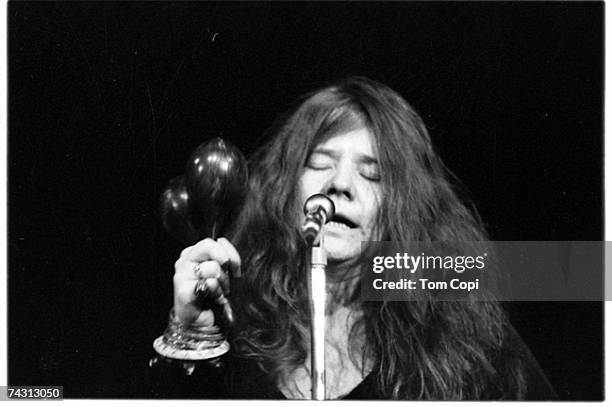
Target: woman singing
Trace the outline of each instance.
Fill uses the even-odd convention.
[[[307,273],[309,251],[300,233],[305,199],[314,194],[325,193],[335,204],[336,214],[323,228],[325,249],[327,253],[326,370],[326,399],[345,398],[428,400],[554,399],[555,395],[530,354],[510,324],[500,304],[488,292],[478,301],[437,301],[433,291],[417,301],[361,301],[360,294],[361,241],[390,241],[407,246],[412,242],[483,242],[488,239],[477,214],[468,200],[460,198],[443,163],[434,150],[425,125],[417,113],[400,95],[382,84],[365,78],[351,78],[304,96],[275,126],[269,142],[250,158],[249,185],[246,201],[227,238],[207,239],[185,249],[175,265],[174,290],[174,317],[182,324],[214,325],[214,314],[197,300],[196,285],[204,279],[210,291],[228,294],[237,320],[231,336],[232,351],[217,374],[223,376],[228,398],[310,398],[310,342]],[[240,269],[243,277],[236,279],[230,276]]]

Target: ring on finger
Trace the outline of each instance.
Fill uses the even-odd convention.
[[[212,286],[208,279],[201,279],[196,282],[194,289],[195,298],[200,304],[203,309],[211,309],[212,306],[220,300],[223,296],[219,289],[218,285],[213,282]]]
[[[201,268],[200,270],[201,263],[195,263],[193,267],[193,270],[195,274],[199,277],[199,272],[200,274]]]
[[[205,279],[201,279],[196,282],[196,284],[194,290],[195,296],[202,300],[207,299],[211,296],[210,289]]]
[[[209,267],[206,266],[205,263],[195,263],[193,267],[193,270],[195,274],[198,279],[207,278],[221,278],[221,277],[224,273],[223,269],[219,270],[215,269],[214,274],[210,275],[212,272]],[[206,273],[208,270],[208,275],[207,273],[206,277],[202,275],[202,273]]]

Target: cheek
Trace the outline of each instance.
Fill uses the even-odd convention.
[[[363,206],[363,217],[368,220],[367,224],[370,231],[374,228],[375,223],[377,219],[379,209],[382,203],[382,194],[381,189],[379,185],[374,185],[369,187],[367,196]]]
[[[312,182],[306,178],[302,178],[299,182],[299,186],[300,200],[302,204],[312,195],[314,195]]]
[[[321,192],[323,182],[320,176],[317,176],[311,172],[307,171],[300,177],[299,183],[299,187],[301,196],[303,201],[304,201],[309,197],[314,194]]]

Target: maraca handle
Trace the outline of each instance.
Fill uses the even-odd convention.
[[[217,232],[218,230],[218,222],[216,219],[213,223],[211,230],[211,235],[212,239],[216,241],[218,237],[219,237]]]

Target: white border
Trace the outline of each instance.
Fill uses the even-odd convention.
[[[0,339],[0,385],[7,385],[7,237],[7,218],[6,214],[7,206],[7,113],[7,79],[8,75],[7,52],[7,12],[8,4],[6,0],[0,10],[0,22],[2,26],[0,37],[0,148],[0,183],[2,187],[0,191],[0,281]],[[309,401],[251,401],[221,400],[148,400],[120,400],[120,404],[128,404],[132,406],[194,406],[213,405],[226,406],[254,404],[283,405],[298,403],[304,407],[321,404],[321,402]],[[612,374],[605,374],[612,371],[612,358],[609,354],[612,350],[612,339],[611,335],[605,335],[605,369],[604,374],[606,391],[612,388]],[[612,206],[610,202],[612,198],[612,177],[609,162],[604,160],[605,211],[607,215]],[[112,405],[117,404],[117,400],[89,400],[71,399],[58,402],[50,402],[51,404],[60,403],[64,405]],[[609,49],[608,44],[612,43],[609,30],[605,29],[605,78],[610,78],[612,73],[608,59]],[[334,406],[379,405],[379,402],[333,401]],[[612,326],[612,305],[606,300],[605,305],[605,328]],[[605,216],[605,241],[612,240],[612,217]],[[604,158],[612,157],[612,142],[608,142],[606,127],[604,122],[605,145]],[[502,406],[525,406],[533,403],[517,402],[504,402]],[[435,402],[437,406],[444,405],[465,406],[465,403],[451,402]],[[605,120],[611,117],[612,109],[609,104],[605,103]],[[420,405],[426,402],[394,402],[393,405]],[[605,21],[609,21],[611,14],[610,7],[605,6]],[[582,405],[587,403],[559,402],[554,405]],[[606,270],[612,265],[606,264]]]
[[[612,9],[608,4],[604,4],[605,12],[604,28],[605,36],[604,42],[605,64],[605,70],[603,87],[604,95],[604,108],[605,106],[603,127],[604,141],[604,190],[605,210],[604,214],[605,230],[604,241],[609,242],[612,238],[612,216],[608,216],[611,212],[612,206],[611,202],[612,196],[612,168],[609,160],[612,155],[612,143],[608,137],[607,124],[612,116],[612,107],[607,97],[608,91],[608,85],[612,72],[610,65],[609,53],[612,40],[611,30],[608,29],[607,23],[612,15]],[[612,326],[612,306],[607,299],[612,293],[605,293],[604,318],[604,400],[609,399],[608,394],[609,389],[612,389],[612,373],[611,375],[612,358],[609,353],[612,348],[612,338],[608,333],[609,327]],[[605,258],[605,278],[612,278],[612,274],[607,271],[610,269],[612,259]]]
[[[8,302],[7,293],[8,289],[7,272],[7,231],[8,227],[6,214],[7,210],[7,152],[8,154],[7,143],[8,124],[7,117],[8,113],[7,92],[8,67],[7,60],[7,43],[8,35],[7,12],[8,4],[5,0],[3,7],[0,7],[0,24],[2,28],[0,36],[0,56],[1,60],[0,71],[0,162],[0,280],[0,385],[7,385],[8,366],[7,339],[8,332],[7,315]]]

